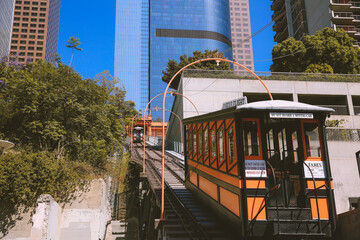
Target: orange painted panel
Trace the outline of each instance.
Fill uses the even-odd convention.
[[[248,219],[251,220],[257,215],[260,210],[265,204],[265,199],[262,197],[249,197],[247,198],[248,210]],[[260,213],[257,217],[256,219],[259,220],[266,220],[266,208],[263,208]]]
[[[315,184],[316,188],[317,188],[321,186],[326,185],[327,187],[327,183],[326,182],[328,181],[323,180],[315,180]],[[314,189],[314,184],[312,180],[308,180],[307,183],[309,189]],[[319,189],[326,189],[326,187],[322,187]],[[331,184],[332,186],[332,181]]]
[[[265,180],[246,180],[246,188],[255,188],[255,189],[259,188],[263,188],[267,187],[265,185]]]
[[[211,197],[217,201],[218,200],[217,185],[204,178],[200,176],[199,177],[199,188],[209,195]]]
[[[236,187],[238,187],[242,188],[242,183],[240,184],[241,179],[240,181],[237,177],[223,173],[219,172],[220,171],[215,170],[203,165],[197,163],[191,160],[188,160],[188,164],[210,175],[218,179],[228,183],[235,186]]]
[[[198,186],[197,174],[195,172],[191,171],[189,171],[190,173],[190,183],[191,181],[194,185]]]
[[[318,202],[320,217],[320,219],[329,219],[329,214],[328,199],[326,198],[318,198]],[[310,200],[311,204],[311,207],[313,219],[318,219],[317,209],[316,204],[316,200],[315,198],[311,198]]]
[[[239,196],[225,189],[220,187],[220,204],[221,204],[232,212],[238,216],[240,216],[239,207]]]

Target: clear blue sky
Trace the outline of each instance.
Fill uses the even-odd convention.
[[[62,57],[64,63],[69,64],[71,56],[71,50],[65,47],[68,38],[72,36],[78,37],[82,43],[80,46],[84,51],[75,52],[72,66],[83,76],[87,78],[93,78],[96,74],[108,69],[113,75],[114,62],[115,10],[116,0],[108,0],[99,2],[98,0],[61,0],[61,11],[58,48],[58,52]],[[256,62],[257,60],[271,59],[271,51],[274,44],[272,27],[270,27],[253,38],[253,44],[255,67],[255,71],[268,71],[272,61]],[[271,15],[270,6],[273,1],[267,0],[250,0],[250,11],[252,32],[255,32],[271,21]]]

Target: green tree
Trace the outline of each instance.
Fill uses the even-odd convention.
[[[58,202],[66,202],[71,200],[75,191],[86,187],[88,178],[92,173],[105,174],[111,157],[122,151],[126,130],[125,126],[129,123],[129,118],[136,114],[133,101],[125,101],[126,92],[123,87],[119,87],[119,80],[112,76],[106,71],[98,75],[93,79],[84,79],[70,67],[65,65],[60,61],[55,65],[51,63],[39,61],[21,66],[8,58],[0,63],[0,138],[14,142],[17,148],[13,152],[0,156],[0,232],[6,234],[20,216],[20,212],[27,212],[35,206],[36,200],[41,194],[51,194]]]
[[[273,59],[273,63],[270,68],[271,71],[276,72],[303,72],[307,70],[307,72],[315,70],[314,66],[320,67],[320,72],[331,72],[330,66],[332,68],[334,73],[352,74],[356,74],[360,72],[360,63],[359,59],[360,55],[360,50],[353,46],[354,39],[348,36],[343,29],[339,29],[336,31],[330,28],[324,28],[324,29],[311,36],[309,35],[305,36],[302,41],[297,41],[292,38],[290,38],[274,46],[272,53]]]
[[[82,43],[78,41],[81,39],[75,37],[75,36],[68,38],[68,45],[65,46],[72,49],[72,52],[71,59],[69,65],[70,67],[73,59],[74,54],[74,50],[81,51],[82,51],[82,48],[77,47]]]
[[[310,64],[306,69],[304,72],[307,73],[334,73],[333,70],[333,68],[329,65],[325,63],[320,63],[322,64]]]
[[[180,61],[179,63],[174,60],[169,60],[166,70],[161,73],[163,73],[162,82],[169,83],[171,79],[180,69],[193,62],[202,59],[209,58],[213,57],[224,58],[224,55],[216,50],[210,51],[212,50],[205,50],[205,52],[197,51],[193,52],[193,56],[189,56],[185,55],[180,56]],[[208,61],[204,62],[198,63],[189,67],[188,69],[201,69],[222,70],[231,70],[230,64],[227,62],[220,62],[218,65],[216,61]],[[170,86],[172,88],[177,90],[181,77],[180,73],[174,80]]]

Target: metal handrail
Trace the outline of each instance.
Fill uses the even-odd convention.
[[[251,221],[249,224],[248,231],[248,232],[252,231],[252,229],[255,223],[255,221],[258,216],[265,207],[266,205],[266,200],[264,204],[259,210],[255,216]],[[266,199],[267,195],[268,195],[273,191],[277,191],[280,187],[281,184],[280,183],[276,185],[272,188],[265,194],[264,199]],[[277,218],[278,216],[278,207],[277,209]],[[268,198],[271,199],[271,198],[272,197]]]
[[[305,163],[305,161],[302,163],[305,164],[305,165],[309,170],[311,174],[314,186],[315,197],[317,210],[318,220],[318,232],[321,233],[322,233],[322,230],[320,216],[318,202],[317,191],[315,179],[312,171],[309,166]],[[305,196],[307,197],[307,193]]]
[[[254,218],[253,218],[249,224],[248,231],[248,232],[252,231],[252,229],[255,223],[255,221],[258,216],[265,207],[266,205],[266,199],[267,195],[271,193],[272,191],[276,190],[276,191],[280,188],[280,184],[278,184],[276,185],[275,185],[267,192],[264,197],[265,203],[262,208],[258,211]],[[265,160],[266,162],[270,167],[272,172],[274,183],[275,184],[276,184],[276,180],[275,172],[273,167],[268,160]],[[279,220],[279,214],[277,198],[276,199],[276,205],[277,217]],[[271,198],[270,196],[269,201]]]

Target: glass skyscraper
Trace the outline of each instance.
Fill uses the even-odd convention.
[[[13,20],[14,10],[14,6],[15,0],[9,0],[3,1],[5,0],[0,0],[0,57],[6,56],[9,55],[11,37]]]
[[[169,58],[179,61],[179,57],[185,54],[189,56],[195,51],[213,50],[217,49],[220,52],[225,52],[225,57],[232,59],[232,50],[229,5],[229,0],[138,0],[134,1],[122,0],[117,0],[115,54],[115,76],[120,78],[127,91],[127,99],[135,101],[138,109],[144,109],[148,101],[159,93],[164,92],[166,85],[162,80],[162,71],[166,69]],[[162,106],[162,97],[152,102],[151,107]],[[173,100],[167,99],[166,108],[171,110]],[[153,118],[162,117],[162,112],[152,112]]]

